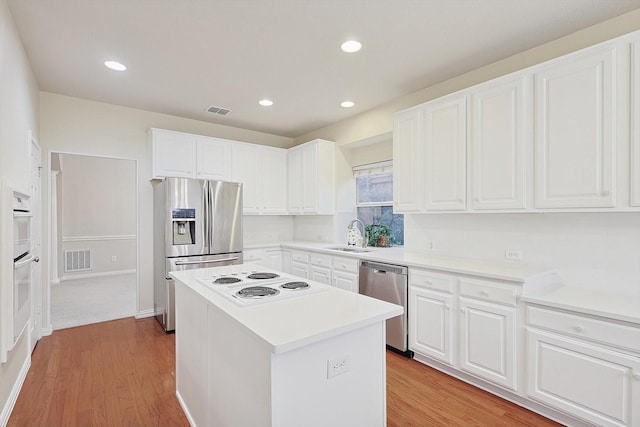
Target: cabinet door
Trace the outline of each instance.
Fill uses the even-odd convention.
[[[422,123],[424,131],[424,171],[425,175],[424,184],[424,206],[427,211],[448,211],[465,210],[466,204],[466,96],[453,96],[439,99],[428,103],[424,105]]]
[[[246,263],[263,263],[264,257],[264,252],[260,249],[245,249],[243,252],[243,262]]]
[[[309,264],[291,260],[291,274],[302,278],[309,279]]]
[[[326,267],[322,267],[311,265],[310,268],[310,279],[327,285],[332,285],[331,276],[331,269]]]
[[[399,113],[394,116],[393,141],[393,157],[394,161],[393,174],[393,186],[394,212],[400,213],[420,211],[422,206],[423,181],[422,142],[420,131],[421,109],[414,108]]]
[[[227,141],[221,140],[214,138],[196,137],[197,149],[197,170],[196,177],[200,179],[206,179],[227,181],[231,180],[232,155],[231,150],[231,144]]]
[[[459,364],[461,369],[499,385],[517,391],[516,362],[516,323],[515,308],[464,298],[460,298],[459,302],[461,311],[459,332],[460,344]]]
[[[358,274],[339,271],[332,271],[333,282],[333,286],[342,289],[357,293],[358,293]]]
[[[301,148],[292,148],[288,150],[287,157],[288,183],[288,189],[287,193],[288,201],[288,211],[293,214],[302,212],[302,178],[301,174],[302,166],[302,153]]]
[[[243,183],[243,212],[246,214],[256,214],[260,213],[261,207],[261,191],[262,187],[261,180],[261,165],[259,147],[255,145],[238,143],[233,145],[233,153],[232,160],[233,168],[232,173],[234,181]]]
[[[523,75],[515,79],[504,80],[500,78],[497,82],[482,86],[480,90],[472,95],[471,100],[472,109],[470,113],[470,154],[471,178],[470,183],[472,195],[471,200],[473,209],[522,209],[526,207],[526,199],[527,169],[526,160],[531,158],[529,152],[532,142],[533,97],[532,90],[532,79],[528,76]]]
[[[527,395],[531,398],[589,421],[596,425],[614,427],[640,425],[640,359],[629,356],[587,343],[529,328],[528,333],[528,342]]]
[[[153,178],[173,177],[196,178],[196,141],[193,135],[175,132],[151,129],[152,158]]]
[[[263,251],[264,259],[262,264],[268,267],[279,271],[283,271],[283,251],[279,249],[267,249]]]
[[[285,214],[287,211],[287,151],[283,149],[265,147],[261,148],[260,156],[262,164],[262,176],[261,180],[262,190],[262,212],[266,214]]]
[[[307,144],[303,146],[301,154],[301,167],[302,189],[302,212],[307,213],[316,213],[318,210],[318,184],[317,161],[318,157],[317,152],[318,149],[317,144]]]
[[[600,49],[577,57],[573,56],[547,66],[535,73],[535,104],[536,126],[535,131],[536,197],[535,204],[537,208],[615,207],[615,86],[615,68],[616,50],[612,48]]]
[[[414,286],[409,287],[409,305],[412,309],[408,311],[409,329],[409,348],[415,352],[441,361],[450,365],[454,364],[452,301],[452,295],[428,290]]]
[[[631,153],[631,183],[630,206],[640,206],[640,41],[637,41],[632,44],[633,59],[632,68],[632,107],[631,124],[632,130]]]

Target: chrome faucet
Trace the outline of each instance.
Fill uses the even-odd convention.
[[[368,233],[364,224],[362,221],[356,218],[350,222],[347,228],[350,229],[354,228],[355,224],[358,223],[362,226],[362,231],[361,235],[363,239],[363,241],[361,247],[365,248],[368,244],[368,239],[369,241],[368,234],[370,233]]]

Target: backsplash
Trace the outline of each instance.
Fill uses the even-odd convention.
[[[261,216],[255,215],[244,215],[243,221],[244,245],[248,247],[263,244],[279,244],[280,242],[293,240],[293,220],[291,216],[277,216],[265,215]]]
[[[521,250],[523,262],[556,269],[566,285],[584,288],[609,290],[613,292],[640,296],[640,213],[549,213],[545,214],[461,214],[405,215],[405,249],[426,251],[430,240],[435,248],[432,253],[441,255],[492,260],[505,260],[505,249]]]

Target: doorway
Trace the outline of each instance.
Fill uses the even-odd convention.
[[[52,152],[50,158],[51,212],[50,312],[52,329],[54,330],[134,316],[137,308],[137,227],[136,160]]]

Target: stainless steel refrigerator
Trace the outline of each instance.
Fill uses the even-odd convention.
[[[154,185],[154,310],[156,318],[168,333],[175,329],[174,281],[167,274],[172,271],[236,264],[242,263],[243,238],[242,221],[243,206],[242,183],[200,180],[183,178],[168,178]]]

